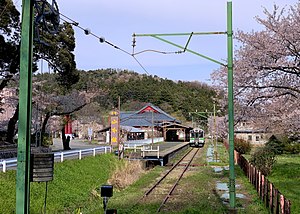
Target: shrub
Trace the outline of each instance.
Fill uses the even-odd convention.
[[[242,139],[236,138],[234,140],[234,144],[235,150],[239,152],[241,154],[249,154],[251,150],[251,146],[250,143]]]
[[[267,176],[271,171],[276,161],[276,155],[274,151],[271,147],[265,146],[266,147],[257,148],[257,150],[251,155],[250,162],[251,163],[263,174]]]
[[[284,143],[280,141],[273,135],[269,138],[269,139],[267,143],[266,142],[266,147],[269,147],[270,150],[274,150],[272,151],[276,154],[282,154],[284,150]]]
[[[286,145],[284,149],[285,152],[292,154],[299,154],[300,152],[300,143],[291,143],[287,145]]]

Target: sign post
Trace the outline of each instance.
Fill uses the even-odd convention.
[[[119,147],[119,115],[118,111],[111,111],[110,114],[111,133],[111,146],[114,147]]]

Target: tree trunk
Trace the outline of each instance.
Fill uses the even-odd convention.
[[[48,122],[49,118],[50,120],[51,113],[49,112],[47,112],[45,116],[45,118],[42,124],[41,133],[41,134],[43,137],[46,131],[46,126]]]
[[[8,124],[7,131],[6,142],[11,143],[9,144],[13,144],[14,143],[15,129],[16,124],[18,120],[19,106],[18,104],[17,107],[15,111],[13,116],[10,119]]]
[[[62,130],[62,137],[63,149],[66,150],[70,150],[71,149],[69,145],[70,141],[70,138],[69,135],[66,139],[65,132],[65,127],[63,127]]]

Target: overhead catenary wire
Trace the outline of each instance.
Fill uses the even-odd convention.
[[[191,32],[189,35],[189,37],[184,48],[182,50],[169,52],[156,50],[150,49],[143,50],[136,53],[135,54],[136,38],[135,40],[136,34],[134,34],[132,35],[133,39],[132,43],[133,51],[132,55],[136,55],[147,52],[154,52],[164,54],[178,54],[185,53],[188,47],[188,45],[194,33],[195,32]],[[198,34],[197,32],[196,34]],[[183,35],[185,35],[184,33]]]
[[[63,17],[65,18],[60,18],[64,21],[71,24],[80,29],[84,31],[83,32],[87,35],[90,35],[96,38],[101,42],[99,43],[105,43],[111,46],[116,49],[121,51],[130,56],[136,61],[143,70],[143,71],[149,75],[149,73],[145,68],[134,55],[116,45],[108,41],[103,37],[97,35],[93,33],[90,29],[86,28],[83,27],[78,24],[80,23],[76,21],[61,13],[59,14]]]

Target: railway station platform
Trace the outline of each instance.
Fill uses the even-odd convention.
[[[190,143],[186,142],[162,142],[164,143],[155,144],[152,146],[148,145],[141,148],[141,152],[139,156],[137,157],[136,155],[135,159],[140,159],[145,161],[146,162],[146,166],[152,164],[164,166],[169,163],[170,159],[172,159],[176,153],[188,148]]]

